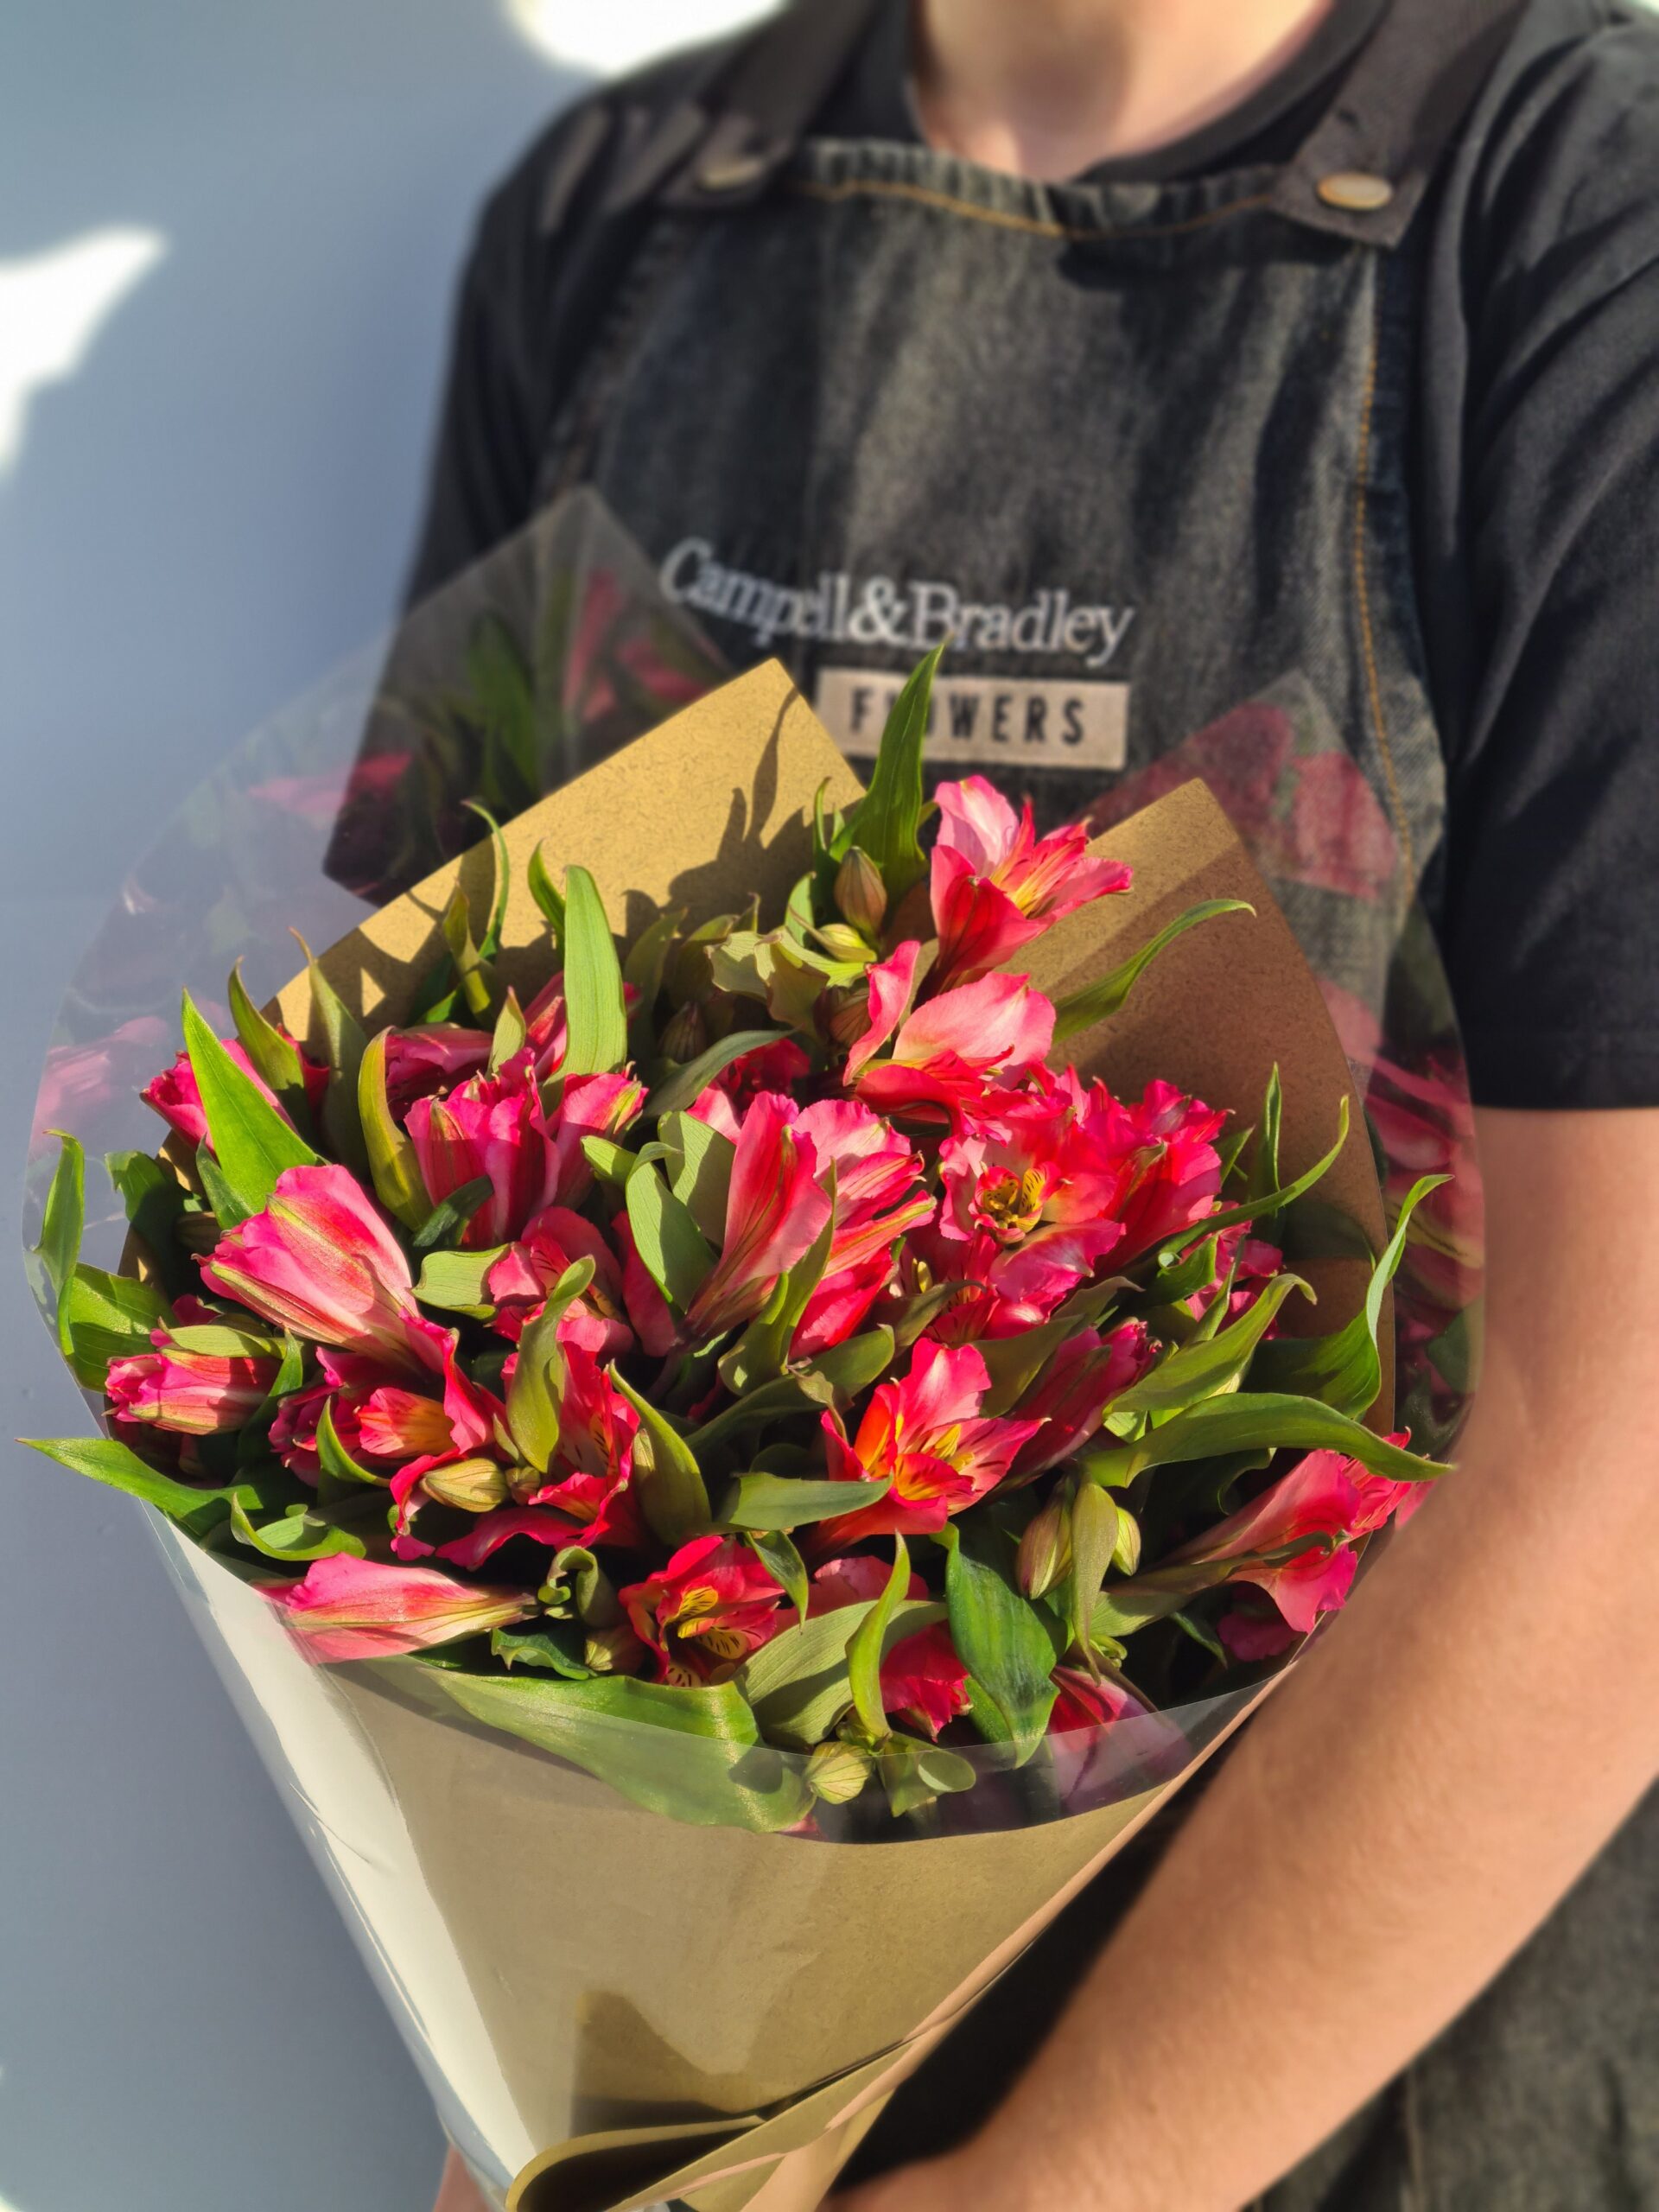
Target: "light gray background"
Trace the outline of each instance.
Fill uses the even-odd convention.
[[[578,81],[512,27],[511,8],[570,32],[561,50],[607,60],[731,11],[724,0],[7,0],[0,9],[0,440],[26,334],[16,308],[39,256],[117,226],[157,234],[164,250],[89,340],[79,371],[26,395],[14,458],[0,461],[0,930],[5,948],[0,1096],[0,1437],[79,1428],[85,1414],[34,1313],[16,1259],[16,1192],[36,1075],[60,988],[129,861],[213,759],[385,619],[410,547],[454,272],[481,190]],[[439,2136],[416,2078],[168,1586],[135,1511],[4,1441],[0,1452],[0,2212],[426,2212],[440,2160]]]

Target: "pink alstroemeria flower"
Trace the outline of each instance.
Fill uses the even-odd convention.
[[[489,1271],[486,1294],[496,1307],[493,1325],[497,1332],[515,1343],[569,1267],[585,1258],[593,1261],[594,1272],[588,1291],[568,1310],[561,1335],[575,1335],[596,1357],[616,1357],[632,1348],[632,1334],[622,1319],[623,1274],[612,1247],[599,1229],[569,1208],[553,1207],[537,1216]]]
[[[809,1301],[791,1344],[795,1357],[810,1357],[852,1335],[893,1277],[895,1240],[930,1219],[935,1210],[932,1196],[921,1187],[924,1165],[912,1146],[881,1118],[855,1100],[825,1099],[799,1112],[794,1127],[811,1141],[821,1176],[832,1162],[836,1172],[836,1226],[823,1278]]]
[[[1022,1447],[1014,1463],[1014,1474],[1026,1480],[1069,1458],[1098,1432],[1103,1414],[1115,1399],[1147,1372],[1156,1354],[1143,1322],[1129,1320],[1103,1337],[1092,1328],[1081,1331],[1061,1344],[1019,1405],[1021,1416],[1041,1423],[1037,1433]]]
[[[444,1098],[425,1097],[415,1101],[405,1124],[427,1191],[435,1205],[480,1178],[488,1179],[492,1191],[470,1220],[461,1240],[464,1249],[484,1249],[520,1236],[529,1222],[560,1196],[560,1160],[526,1049],[493,1074],[474,1077]]]
[[[382,1564],[344,1555],[314,1562],[300,1583],[261,1591],[315,1663],[390,1657],[491,1630],[523,1618],[536,1610],[534,1596],[525,1592],[463,1584],[436,1570]]]
[[[491,1053],[491,1038],[487,1033],[451,1023],[440,1023],[388,1031],[385,1052],[385,1085],[389,1109],[401,1125],[417,1098],[442,1096],[483,1071]]]
[[[721,1253],[686,1312],[685,1334],[691,1343],[704,1341],[751,1320],[760,1311],[779,1278],[810,1250],[830,1217],[830,1201],[820,1185],[817,1159],[812,1142],[794,1127],[795,1109],[788,1098],[764,1092],[751,1101],[741,1124],[728,1195]]]
[[[1346,1599],[1358,1563],[1352,1542],[1378,1530],[1392,1517],[1403,1522],[1425,1500],[1428,1485],[1376,1475],[1334,1450],[1309,1452],[1255,1501],[1170,1556],[1164,1567],[1225,1567],[1216,1580],[1254,1583],[1269,1596],[1286,1625],[1278,1650],[1312,1630],[1321,1614],[1339,1609]],[[1408,1440],[1402,1432],[1389,1440],[1401,1446]],[[1272,1656],[1264,1647],[1251,1656]]]
[[[1123,1265],[1148,1248],[1200,1223],[1213,1209],[1221,1180],[1220,1158],[1213,1141],[1227,1118],[1224,1111],[1212,1109],[1165,1081],[1151,1082],[1140,1102],[1120,1101],[1098,1080],[1086,1090],[1070,1071],[1059,1082],[1074,1094],[1081,1140],[1103,1164],[1110,1163],[1119,1179],[1112,1210],[1123,1228],[1122,1240],[1114,1249],[1115,1262]]]
[[[751,1551],[735,1539],[712,1535],[694,1540],[677,1550],[664,1568],[618,1592],[635,1632],[654,1654],[658,1680],[684,1685],[724,1681],[778,1630],[782,1591]]]
[[[880,1670],[880,1693],[886,1713],[935,1738],[948,1723],[969,1708],[968,1670],[957,1654],[946,1623],[936,1623],[897,1643],[882,1661]]]
[[[972,1346],[950,1347],[924,1339],[913,1350],[910,1370],[902,1379],[884,1382],[875,1390],[854,1440],[849,1443],[834,1413],[823,1415],[828,1474],[834,1480],[857,1481],[887,1478],[892,1487],[873,1505],[820,1524],[815,1534],[817,1548],[834,1547],[885,1534],[938,1533],[950,1517],[987,1494],[1004,1478],[1021,1446],[1038,1431],[1037,1421],[980,1415],[979,1408],[990,1383],[984,1359]]]
[[[200,1145],[207,1137],[207,1124],[194,1071],[187,1054],[181,1053],[169,1069],[155,1077],[139,1096],[191,1146]],[[298,1047],[308,1103],[314,1111],[320,1109],[329,1078],[329,1071]],[[238,1039],[223,1040],[229,1057],[253,1083],[270,1104],[289,1118],[272,1091],[253,1067]],[[279,1028],[279,1033],[292,1042],[286,1031]]]
[[[222,1237],[201,1268],[204,1284],[283,1329],[315,1343],[374,1355],[399,1373],[436,1370],[442,1366],[442,1336],[417,1313],[408,1260],[376,1207],[346,1168],[329,1165],[291,1167],[278,1176],[270,1208],[247,1218]]]
[[[111,1410],[118,1416],[181,1434],[204,1434],[239,1428],[260,1408],[276,1380],[281,1362],[276,1357],[209,1354],[175,1344],[166,1328],[151,1333],[152,1352],[111,1361],[105,1387]]]
[[[921,946],[908,941],[868,972],[870,1027],[849,1052],[845,1080],[862,1100],[887,1114],[908,1108],[942,1109],[952,1115],[979,1103],[985,1090],[1041,1065],[1052,1046],[1055,1009],[1025,978],[993,975],[941,994],[911,1013]],[[885,1060],[874,1060],[883,1046],[890,1048]]]
[[[1080,824],[1069,825],[1039,841],[1029,799],[1018,818],[1007,801],[983,777],[971,776],[958,783],[943,783],[936,791],[942,823],[931,857],[930,895],[939,948],[929,988],[969,982],[1001,964],[1053,922],[1097,898],[1128,890],[1132,878],[1128,867],[1088,854],[1089,831]]]

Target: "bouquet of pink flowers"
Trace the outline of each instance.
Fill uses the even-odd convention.
[[[509,1904],[478,1896],[480,1820],[550,1866],[581,1833],[594,1954],[573,1992],[568,1951],[479,2045],[518,2088],[510,2125],[480,2117],[491,2095],[420,2031],[481,2181],[515,2204],[611,2204],[786,2175],[778,2203],[813,2203],[892,2083],[1346,1596],[1365,1540],[1409,1510],[1436,1469],[1390,1429],[1385,1304],[1422,1181],[1382,1235],[1374,1174],[1315,988],[1198,786],[1138,817],[1161,900],[1136,910],[1135,823],[1100,849],[1080,828],[1043,837],[978,777],[922,795],[931,660],[899,696],[868,792],[859,789],[777,670],[758,671],[505,826],[307,969],[263,1012],[232,974],[223,1025],[185,1001],[183,1052],[143,1092],[168,1131],[157,1153],[109,1159],[131,1227],[120,1273],[79,1262],[83,1158],[66,1139],[41,1245],[65,1357],[102,1403],[106,1434],[38,1447],[165,1515],[310,1803],[301,1668],[366,1738],[444,1925],[474,2004],[524,1933],[531,1860],[495,1856]],[[844,1990],[817,2048],[716,2063],[721,2004],[697,2052],[641,1998],[663,1958],[593,1908],[594,1885],[657,1886],[701,1864],[696,1910],[721,1915],[720,1879],[763,1885],[806,1970],[823,1956],[807,1904],[864,1881],[867,1938],[912,1894],[886,1854],[803,1850],[863,1839],[987,1846],[958,1913],[968,1932],[934,1980],[898,1958],[880,2005]],[[1291,1257],[1300,1200],[1318,1185],[1359,1224],[1364,1249]],[[1202,832],[1231,892],[1174,906]],[[1241,1036],[1273,1069],[1247,1124],[1235,1089]],[[1188,1070],[1211,1063],[1220,1090],[1197,1096]],[[1126,950],[1119,908],[1152,920]]]

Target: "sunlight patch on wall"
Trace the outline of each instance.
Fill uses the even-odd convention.
[[[0,262],[0,477],[6,474],[22,449],[30,402],[41,388],[71,378],[80,369],[105,321],[165,254],[168,243],[160,232],[139,227],[109,226],[82,233],[44,251]]]
[[[557,61],[608,75],[625,71],[659,53],[725,32],[770,12],[766,0],[505,0],[510,21],[537,49]]]

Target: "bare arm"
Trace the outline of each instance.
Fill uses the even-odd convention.
[[[845,2212],[923,2212],[971,2202],[986,2212],[1228,2212],[1271,2183],[1394,2074],[1473,1997],[1541,1920],[1636,1803],[1659,1767],[1659,1642],[1650,1634],[1656,1560],[1654,1380],[1659,1352],[1659,1111],[1481,1116],[1489,1218],[1490,1290],[1485,1380],[1452,1478],[1402,1532],[1323,1644],[1256,1720],[1007,2102],[964,2151],[842,2199]]]

